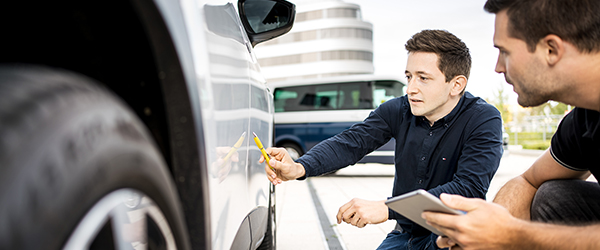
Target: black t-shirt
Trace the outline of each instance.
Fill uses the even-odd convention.
[[[561,165],[572,170],[581,171],[589,170],[597,179],[600,178],[600,112],[580,108],[576,108],[563,118],[555,134],[552,139],[551,146],[551,155]]]

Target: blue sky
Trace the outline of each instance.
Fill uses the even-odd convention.
[[[466,43],[470,50],[473,61],[470,79],[466,89],[473,94],[485,98],[492,98],[496,90],[502,87],[510,94],[509,99],[510,103],[516,104],[516,95],[512,90],[512,86],[506,84],[503,76],[494,72],[498,51],[493,46],[494,20],[495,16],[484,11],[483,6],[486,1],[478,0],[343,0],[346,2],[360,4],[362,11],[363,19],[372,23],[374,27],[374,65],[376,74],[387,74],[403,76],[406,65],[407,54],[404,48],[405,42],[414,34],[424,29],[444,29],[454,34]]]

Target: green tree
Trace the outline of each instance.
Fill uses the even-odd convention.
[[[552,101],[548,102],[538,106],[534,107],[527,108],[528,112],[529,110],[529,115],[535,116],[538,115],[545,115],[545,108],[548,107],[550,108],[550,114],[548,115],[561,115],[565,113],[565,111],[570,110],[569,106],[563,103]]]
[[[501,83],[494,93],[492,99],[485,100],[489,103],[493,105],[500,111],[504,124],[508,123],[508,122],[512,121],[512,115],[509,109],[508,99],[509,99],[508,93],[506,92],[504,87],[506,85]]]

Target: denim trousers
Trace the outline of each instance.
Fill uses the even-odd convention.
[[[411,250],[435,250],[439,249],[436,244],[436,240],[438,236],[434,234],[429,234],[421,236],[416,236],[406,232],[402,232],[397,230],[393,230],[393,231],[389,233],[384,241],[380,245],[377,249],[380,250],[390,250],[394,249]]]

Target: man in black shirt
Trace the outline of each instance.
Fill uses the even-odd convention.
[[[442,194],[442,201],[451,207],[466,211],[466,215],[452,216],[435,213],[423,213],[424,219],[449,236],[438,238],[438,246],[462,249],[600,249],[600,187],[598,183],[584,181],[592,174],[598,179],[600,171],[600,67],[600,0],[488,0],[484,10],[496,14],[494,44],[500,50],[496,71],[504,74],[507,82],[512,85],[519,96],[517,101],[523,106],[536,106],[551,100],[560,101],[577,107],[562,120],[548,150],[524,173],[510,181],[498,192],[494,203],[488,203],[482,200]]]
[[[266,150],[275,158],[269,162],[277,171],[277,176],[271,169],[265,168],[270,179],[275,185],[287,180],[301,179],[326,173],[354,164],[367,154],[384,144],[392,138],[396,139],[395,158],[396,174],[392,196],[396,196],[418,189],[424,189],[438,197],[442,193],[460,194],[464,196],[484,198],[492,178],[498,167],[502,154],[502,120],[498,110],[481,99],[464,91],[471,66],[471,58],[467,47],[460,39],[444,30],[424,30],[414,35],[405,46],[409,53],[405,74],[407,79],[407,95],[387,101],[370,114],[364,121],[317,145],[294,163],[285,150],[272,148]],[[378,249],[437,249],[435,242],[437,236],[400,215],[388,209],[384,202],[354,199],[341,207],[337,216],[338,223],[345,222],[360,227],[370,224],[377,224],[395,218],[398,226],[387,237]]]

